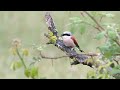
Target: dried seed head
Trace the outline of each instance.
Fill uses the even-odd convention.
[[[17,47],[21,46],[21,40],[17,38],[15,39],[13,39],[12,44],[13,47]]]

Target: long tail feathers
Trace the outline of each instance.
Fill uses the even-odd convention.
[[[79,48],[81,47],[78,48],[80,52],[85,52]]]
[[[80,50],[80,52],[85,52],[82,50]]]

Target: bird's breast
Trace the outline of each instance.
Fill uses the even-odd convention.
[[[71,36],[65,36],[61,37],[63,38],[63,43],[67,46],[71,47],[75,47],[75,45],[72,39],[71,40]]]

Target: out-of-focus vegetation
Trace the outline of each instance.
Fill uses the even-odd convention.
[[[26,76],[28,76],[29,70],[24,71],[24,67],[16,70],[15,72],[13,66],[18,68],[21,67],[21,63],[17,62],[19,61],[19,57],[16,56],[13,50],[11,51],[12,44],[13,40],[17,38],[21,40],[21,45],[20,54],[24,53],[25,57],[24,58],[26,65],[30,65],[28,64],[33,61],[33,57],[37,56],[38,54],[33,48],[34,45],[43,46],[47,43],[47,38],[45,38],[44,33],[48,32],[48,29],[46,25],[45,18],[44,19],[45,12],[41,12],[31,11],[30,12],[26,11],[4,11],[6,12],[1,11],[0,14],[0,39],[1,37],[0,44],[0,78],[27,78]],[[76,26],[73,24],[70,25],[71,21],[77,19],[76,22],[78,19],[78,23],[81,20],[90,22],[93,24],[95,23],[87,16],[84,17],[80,15],[80,12],[76,11],[63,11],[59,12],[55,11],[51,11],[50,13],[54,20],[59,33],[59,35],[64,31],[71,31],[76,37],[79,42],[79,44],[84,51],[87,52],[92,52],[99,53],[101,49],[102,50],[101,52],[105,53],[108,58],[111,58],[112,54],[117,50],[110,49],[107,46],[107,51],[101,47],[103,45],[108,43],[103,43],[106,41],[103,37],[103,33],[98,34],[98,31],[93,28],[93,27],[82,24]],[[90,72],[95,73],[91,72],[95,70],[85,65],[80,64],[80,65],[73,66],[71,67],[69,58],[64,58],[62,59],[54,60],[52,66],[52,61],[50,60],[43,59],[39,62],[35,63],[35,67],[38,67],[38,69],[34,68],[31,69],[32,74],[30,75],[34,77],[34,71],[37,75],[38,72],[41,78],[55,78],[53,79],[60,78],[73,78],[71,79],[78,78],[87,78],[87,74],[88,72],[91,74]],[[113,23],[117,24],[118,29],[119,27],[119,20],[120,12],[110,12],[111,14],[107,14],[107,18],[103,17],[102,21],[99,23],[104,24]],[[64,53],[51,45],[52,46],[45,46],[43,52],[46,56],[50,56],[54,57],[55,56],[64,55]],[[95,12],[91,12],[92,16],[93,15],[98,21],[99,19],[98,15],[94,15],[96,14]],[[109,34],[108,34],[110,38],[116,38],[114,33],[113,35],[110,31]],[[114,45],[116,44],[112,45],[112,41],[108,44],[111,45],[111,48],[115,48]],[[102,13],[110,13],[106,11]],[[116,15],[113,18],[112,14]],[[95,48],[100,47],[100,50]],[[11,64],[13,65],[11,70]],[[108,77],[110,76],[106,76],[104,77]],[[26,75],[25,77],[24,72]],[[12,62],[15,61],[15,63]],[[92,78],[90,77],[88,77],[88,78]],[[108,53],[111,52],[113,53]]]

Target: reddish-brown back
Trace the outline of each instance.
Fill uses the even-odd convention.
[[[71,38],[74,42],[77,48],[78,47],[79,49],[79,46],[77,42],[77,41],[74,36],[71,36]]]

